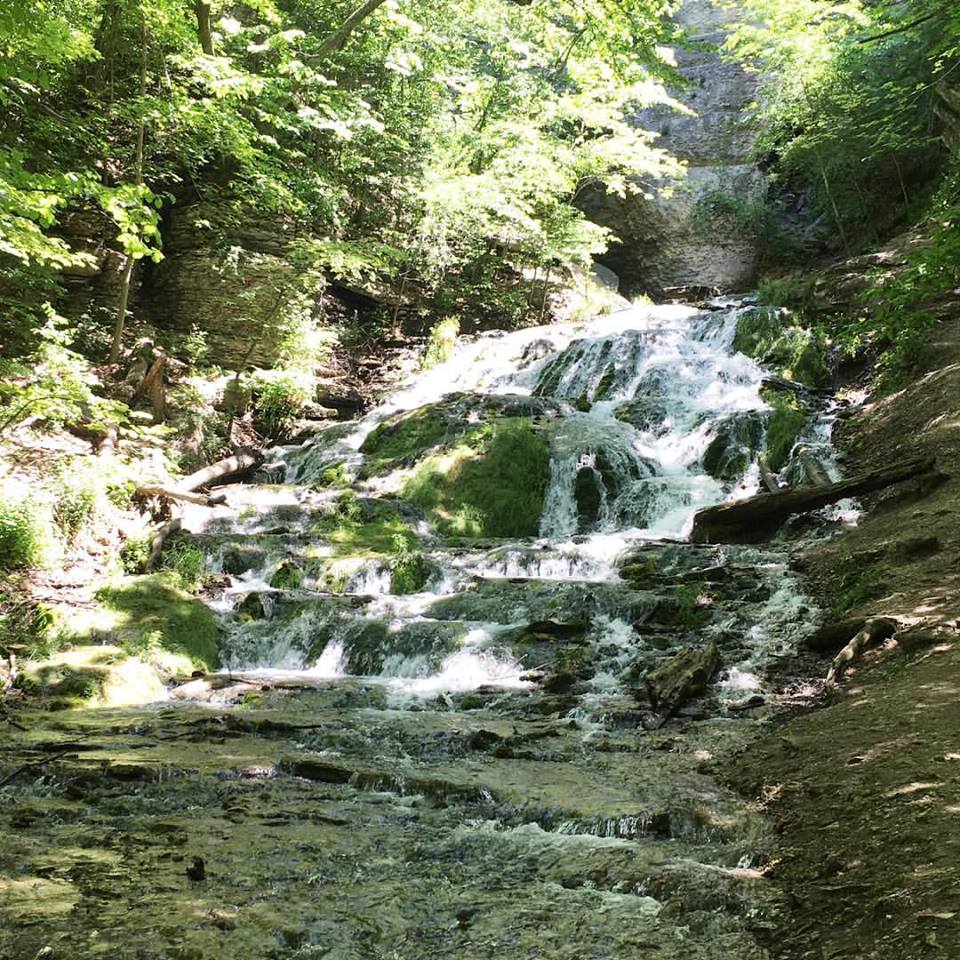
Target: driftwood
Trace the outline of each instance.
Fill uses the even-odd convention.
[[[246,472],[259,464],[262,460],[252,454],[243,453],[221,460],[189,475],[173,487],[158,485],[146,485],[137,488],[134,495],[138,498],[156,497],[208,506],[215,506],[227,502],[224,494],[212,495],[194,493],[198,488],[227,477],[234,477]]]
[[[757,456],[757,463],[761,479],[766,490],[770,493],[779,493],[781,489],[772,471],[769,466],[766,456],[762,453]]]
[[[802,466],[805,474],[811,485],[823,488],[828,487],[831,483],[829,475],[821,462],[810,454],[802,459]]]
[[[137,488],[135,494],[139,499],[153,496],[192,503],[207,506],[213,506],[226,503],[226,496],[222,494],[211,496],[189,492],[161,486],[144,486]]]
[[[892,637],[897,630],[899,625],[896,620],[884,617],[878,617],[867,620],[862,627],[834,658],[826,678],[827,684],[834,684],[854,660],[859,657],[867,647]]]
[[[262,462],[262,458],[250,453],[242,453],[224,459],[201,469],[188,476],[177,484],[177,489],[184,491],[193,491],[201,487],[228,477],[232,478],[253,469]]]
[[[147,571],[153,570],[159,561],[164,544],[169,537],[174,533],[179,531],[182,527],[182,520],[179,518],[174,518],[166,523],[155,532],[151,539],[151,551],[146,566]]]
[[[936,471],[934,458],[918,458],[890,467],[866,473],[824,486],[804,486],[777,493],[764,493],[742,500],[723,504],[700,511],[695,515],[691,539],[694,543],[754,543],[769,539],[790,516],[824,507],[844,499],[883,489],[894,484],[915,478],[938,481],[944,477]]]
[[[653,709],[665,716],[671,715],[688,700],[702,693],[720,665],[719,651],[715,642],[701,648],[687,648],[646,675],[644,681]]]

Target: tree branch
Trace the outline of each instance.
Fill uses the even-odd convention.
[[[935,10],[929,13],[923,15],[909,22],[889,29],[881,33],[862,38],[856,41],[861,44],[871,43],[896,35],[906,32],[947,12],[953,5],[953,0],[949,2],[945,3]]]
[[[339,28],[323,41],[314,56],[323,57],[342,48],[349,37],[359,24],[386,2],[386,0],[367,0],[351,14],[347,18]]]

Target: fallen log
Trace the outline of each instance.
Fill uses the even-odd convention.
[[[702,693],[720,665],[719,652],[716,643],[712,642],[701,649],[687,648],[647,674],[644,681],[653,709],[665,716],[670,716],[688,700]]]
[[[865,617],[859,617],[827,622],[820,626],[811,634],[804,638],[803,643],[809,649],[818,653],[833,655],[848,643],[851,638],[862,630],[866,621]]]
[[[826,678],[826,683],[833,686],[853,661],[860,656],[867,647],[892,637],[899,626],[898,621],[885,617],[877,617],[867,621],[861,629],[834,658]]]
[[[939,482],[945,477],[935,469],[935,458],[917,458],[897,465],[866,473],[824,486],[803,486],[777,493],[762,493],[746,499],[722,504],[702,510],[695,515],[691,538],[693,543],[756,543],[770,538],[790,516],[815,510],[847,498],[883,489],[906,480],[918,478]]]
[[[757,463],[760,476],[764,486],[769,493],[779,493],[781,489],[772,470],[770,468],[766,456],[762,453],[757,456]]]
[[[189,492],[167,487],[150,485],[136,488],[134,496],[139,499],[154,496],[206,506],[214,506],[226,503],[226,496],[222,494],[211,496]]]
[[[228,477],[232,478],[253,469],[262,462],[262,457],[249,453],[242,453],[218,461],[189,475],[177,484],[177,489],[184,491],[194,491],[200,487]]]

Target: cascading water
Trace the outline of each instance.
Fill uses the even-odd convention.
[[[585,323],[532,329],[462,341],[451,361],[421,374],[358,422],[333,425],[303,446],[277,449],[271,471],[282,465],[285,483],[232,486],[228,506],[191,509],[184,523],[228,582],[217,604],[225,623],[224,659],[230,671],[300,690],[297,701],[312,721],[285,768],[304,778],[339,784],[337,816],[365,831],[388,869],[351,878],[331,859],[322,868],[342,886],[329,903],[341,926],[303,921],[333,957],[626,957],[755,958],[761,956],[742,917],[762,913],[772,895],[756,871],[766,852],[766,829],[751,810],[709,778],[703,763],[745,745],[780,699],[765,668],[793,648],[815,616],[777,549],[691,546],[685,539],[698,508],[755,492],[768,408],[760,393],[765,371],[731,346],[748,301],[728,301],[708,309],[641,306]],[[536,461],[506,464],[513,485],[529,466],[529,485],[493,501],[509,514],[520,499],[538,504],[539,516],[524,536],[490,536],[500,522],[471,487],[458,501],[449,498],[492,454],[495,437],[513,430],[550,458],[539,475]],[[722,668],[706,695],[667,719],[652,710],[642,678],[681,649],[716,643]],[[376,903],[377,951],[365,948],[365,903]],[[813,427],[806,444],[829,445],[822,427]],[[377,821],[366,812],[372,801],[386,805]]]

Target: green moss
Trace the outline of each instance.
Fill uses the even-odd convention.
[[[818,333],[802,325],[801,319],[790,311],[762,308],[741,316],[733,343],[735,349],[775,369],[784,376],[811,386],[821,386],[827,381],[826,348],[822,338]]]
[[[303,586],[304,575],[303,571],[293,562],[288,560],[283,562],[277,570],[272,575],[269,582],[270,586],[276,589],[298,589]]]
[[[733,415],[721,424],[715,436],[705,451],[702,461],[704,470],[715,479],[732,483],[737,481],[745,474],[761,444],[764,433],[762,415],[752,412]]]
[[[365,472],[370,475],[387,472],[413,460],[428,450],[439,445],[444,439],[448,431],[447,422],[436,406],[431,405],[409,412],[404,412],[389,418],[375,428],[367,437],[361,447],[361,451],[371,459],[365,466]]]
[[[182,580],[174,573],[159,573],[145,576],[123,578],[118,584],[98,590],[97,600],[112,616],[112,628],[121,647],[131,654],[147,653],[154,648],[187,656],[204,669],[211,670],[217,666],[219,626],[216,616],[200,601],[182,589]]]
[[[401,517],[397,504],[383,501],[361,500],[352,490],[342,493],[335,512],[319,517],[312,530],[333,548],[335,556],[342,557],[351,556],[358,557],[394,553],[398,537],[402,537],[411,550],[419,544],[419,538]]]
[[[510,418],[474,429],[449,451],[426,459],[403,486],[403,496],[427,511],[435,527],[444,534],[472,537],[522,537],[536,534],[545,491],[549,480],[549,445],[526,419]]]
[[[674,596],[675,603],[674,614],[674,620],[677,625],[684,628],[691,628],[700,626],[709,618],[709,600],[702,584],[686,584],[675,589]]]
[[[70,648],[27,663],[17,681],[19,688],[50,710],[97,706],[120,706],[148,703],[163,695],[164,689],[161,673],[182,672],[190,662],[167,656],[154,665],[131,655],[116,646],[90,645]]]
[[[776,393],[766,397],[772,408],[767,424],[765,440],[765,446],[767,461],[771,469],[775,471],[781,470],[788,460],[799,435],[807,423],[808,415],[793,396]]]
[[[341,462],[326,468],[322,471],[318,482],[318,486],[343,489],[349,488],[349,480],[344,463]]]
[[[408,541],[402,535],[398,535],[394,542],[395,556],[391,563],[391,593],[398,595],[418,594],[423,589],[435,569],[434,565],[418,551],[411,550]]]

